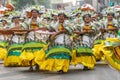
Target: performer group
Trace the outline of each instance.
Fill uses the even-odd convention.
[[[70,65],[74,65],[75,66],[79,64],[83,64],[83,70],[93,70],[95,65],[97,61],[107,61],[107,64],[118,70],[120,70],[120,20],[120,6],[118,5],[112,7],[108,7],[104,9],[100,12],[96,12],[95,8],[88,4],[83,4],[83,6],[79,8],[76,9],[70,13],[67,12],[63,10],[47,9],[42,10],[43,7],[39,6],[40,5],[25,8],[21,11],[15,11],[13,6],[12,5],[8,3],[10,7],[9,6],[9,10],[6,6],[5,9],[2,8],[0,12],[4,12],[5,13],[0,13],[1,24],[0,25],[0,59],[4,60],[4,66],[8,67],[11,66],[30,66],[30,70],[32,71],[34,65],[36,70],[45,70],[61,72],[68,72]]]

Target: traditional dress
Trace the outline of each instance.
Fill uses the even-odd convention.
[[[0,47],[1,45],[0,49],[1,53],[0,51],[0,59],[4,60],[6,56],[7,52],[7,50],[6,49],[9,43],[7,42],[8,36],[9,35],[3,34],[3,31],[1,31],[7,29],[8,25],[7,24],[3,26],[1,23],[0,34]]]
[[[104,59],[104,55],[101,51],[101,47],[104,46],[104,40],[106,40],[108,38],[116,38],[117,36],[117,31],[112,30],[108,30],[111,29],[115,28],[116,30],[119,29],[118,22],[114,19],[111,21],[109,22],[107,19],[103,21],[104,27],[101,27],[107,30],[109,31],[103,32],[103,30],[100,34],[101,38],[102,36],[101,40],[99,40],[95,41],[94,48],[93,47],[94,54],[97,60]]]
[[[0,52],[1,50],[0,55],[0,59],[5,60],[7,53],[7,48],[9,45],[10,38],[12,37],[12,34],[7,34],[7,31],[6,31],[9,27],[7,26],[9,26],[6,20],[2,20],[0,26],[0,44],[1,46],[0,50],[1,48]]]
[[[104,55],[105,56],[105,60],[107,60],[107,63],[111,66],[117,70],[119,70],[120,72],[120,54],[119,56],[120,50],[120,40],[117,38],[108,38],[105,40],[105,44],[102,46],[101,47],[101,51]]]
[[[79,38],[78,36],[76,41],[75,39],[73,45],[74,46],[73,50],[73,54],[72,63],[74,65],[81,63],[82,64],[90,69],[93,69],[96,62],[95,57],[94,57],[92,49],[93,45],[93,40],[94,34],[92,33],[83,33],[82,36],[81,34]],[[89,25],[87,25],[84,23],[82,24],[81,25],[81,31],[85,31],[94,30],[95,33],[95,28],[94,28],[92,23],[89,23]]]
[[[37,60],[35,61],[35,60],[38,55],[46,55],[40,51],[44,50],[42,49],[45,48],[47,45],[47,41],[46,43],[47,39],[44,38],[49,37],[42,34],[38,32],[42,30],[35,30],[40,28],[40,24],[38,23],[40,23],[40,19],[38,17],[36,21],[33,21],[32,19],[28,20],[30,21],[29,25],[29,29],[31,30],[28,34],[26,38],[26,41],[22,49],[22,55],[21,53],[20,57],[22,61],[22,62],[27,63],[25,62],[29,63],[30,61],[30,64],[29,64],[31,67],[36,64],[36,62],[41,63],[42,61],[43,60],[39,61]],[[39,57],[43,57],[45,56],[41,56]]]
[[[106,20],[102,23],[104,23],[104,28],[106,29],[110,29],[114,28],[118,29],[119,27],[117,20],[113,19],[113,20],[109,22],[110,21]],[[117,35],[116,31],[109,31],[105,33],[104,32],[104,36],[105,40],[107,38],[115,38]]]
[[[67,72],[69,68],[71,57],[72,56],[71,53],[72,48],[71,45],[70,37],[69,35],[64,33],[61,33],[59,34],[54,37],[56,39],[52,40],[51,44],[48,49],[49,50],[44,51],[46,52],[46,58],[42,65],[41,64],[41,69],[45,70],[54,71],[58,71]],[[64,25],[66,24],[62,24],[58,22],[57,24],[56,22],[56,26],[53,26],[53,29],[57,32],[59,33],[59,31],[65,30],[67,26]]]
[[[11,30],[14,34],[11,40],[11,43],[9,44],[9,47],[8,47],[8,53],[6,59],[5,59],[5,63],[4,63],[5,66],[23,66],[20,57],[22,51],[22,47],[23,47],[25,41],[25,37],[26,35],[25,35],[27,31],[23,31],[21,30],[21,31],[20,30],[13,30],[13,31]],[[27,64],[24,64],[25,67]],[[22,31],[22,32],[21,31]]]
[[[7,33],[3,30],[0,30],[0,59],[5,60],[5,59],[7,55],[7,47],[9,46],[9,42],[11,36],[12,38],[11,34],[5,34]]]

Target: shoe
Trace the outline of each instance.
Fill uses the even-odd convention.
[[[30,66],[29,71],[33,71],[33,67],[31,67]]]
[[[58,70],[60,71],[56,71],[59,73],[64,73],[63,70]]]
[[[35,70],[39,70],[39,66],[37,64],[35,67]]]
[[[91,70],[86,66],[84,66],[83,70]]]

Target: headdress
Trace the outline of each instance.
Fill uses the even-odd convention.
[[[95,12],[96,11],[94,7],[89,4],[83,4],[81,7],[82,16],[86,15],[87,14],[91,14],[89,15],[93,16]]]

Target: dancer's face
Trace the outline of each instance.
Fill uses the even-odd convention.
[[[108,20],[108,21],[112,21],[113,17],[113,16],[114,15],[110,14],[107,16]]]
[[[59,22],[62,23],[64,22],[65,18],[65,16],[63,15],[59,15]]]
[[[84,18],[84,21],[88,23],[89,22],[91,21],[91,17],[88,16],[90,15],[86,15]]]

